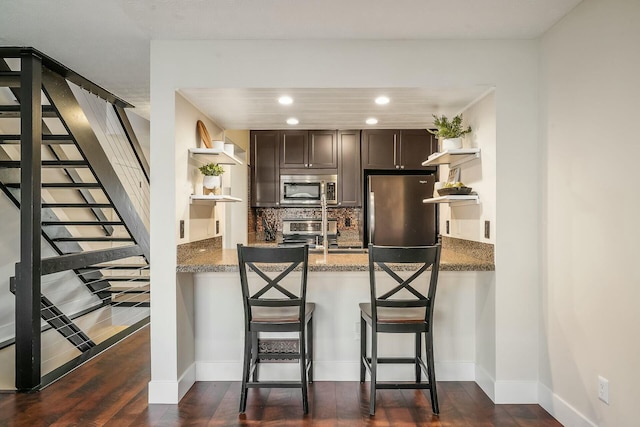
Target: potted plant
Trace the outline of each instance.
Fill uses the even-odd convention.
[[[203,180],[203,194],[207,195],[211,193],[216,194],[221,194],[221,174],[224,173],[224,169],[220,164],[209,163],[199,167],[200,172],[204,175]]]
[[[428,129],[429,132],[437,136],[437,137],[441,142],[441,149],[443,150],[457,149],[462,148],[462,142],[461,138],[465,135],[471,132],[471,127],[463,128],[462,121],[462,113],[449,120],[445,115],[439,116],[433,115],[434,121],[435,130]]]

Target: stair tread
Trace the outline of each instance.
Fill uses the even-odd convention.
[[[55,242],[129,242],[134,240],[130,237],[99,237],[66,237],[52,238],[51,240]]]
[[[109,292],[114,293],[146,293],[150,292],[150,285],[143,285],[145,286],[133,287],[114,287],[112,286],[109,290]]]
[[[119,294],[121,295],[116,295],[112,297],[112,305],[116,305],[119,303],[141,303],[150,301],[150,294]]]
[[[99,280],[103,281],[126,282],[133,282],[148,281],[150,280],[150,276],[104,276]]]
[[[79,270],[141,270],[149,268],[149,264],[145,263],[143,264],[100,264],[88,266]]]
[[[106,203],[42,203],[42,208],[114,208],[112,204]]]
[[[44,226],[87,226],[116,225],[123,225],[123,222],[119,221],[100,221],[97,220],[93,221],[43,221],[42,224]]]

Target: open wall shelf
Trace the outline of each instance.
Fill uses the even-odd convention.
[[[241,165],[244,163],[232,154],[220,149],[206,148],[189,148],[190,157],[198,163],[204,165],[204,164],[213,163],[233,165]]]
[[[451,168],[475,159],[480,158],[480,148],[466,148],[464,149],[447,150],[442,152],[432,154],[426,161],[422,162],[422,166],[434,166],[448,164]]]
[[[470,195],[452,195],[436,197],[427,199],[423,199],[423,203],[428,204],[447,203],[452,206],[473,205],[479,204],[479,196],[476,194],[472,194]]]
[[[239,202],[243,200],[239,198],[227,195],[190,195],[190,204],[205,202]]]

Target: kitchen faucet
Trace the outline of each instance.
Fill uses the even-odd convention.
[[[325,183],[323,180],[321,183],[321,199],[320,197],[321,205],[321,220],[322,236],[323,252],[326,259],[328,251],[328,245],[327,230],[328,226],[327,221],[327,202],[325,188]]]

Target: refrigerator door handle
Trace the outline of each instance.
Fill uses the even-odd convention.
[[[369,195],[369,243],[372,244],[374,243],[375,227],[375,201],[374,192],[370,192]]]

